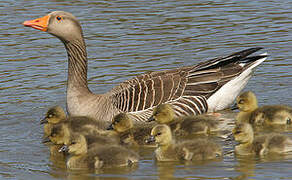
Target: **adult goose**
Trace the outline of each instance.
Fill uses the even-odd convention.
[[[263,54],[254,56],[248,56],[262,48],[250,48],[230,55],[209,60],[192,66],[188,66],[170,70],[146,73],[124,82],[114,88],[110,91],[104,94],[94,94],[89,90],[87,80],[87,55],[86,48],[80,23],[71,13],[60,11],[54,11],[41,18],[25,21],[23,25],[47,32],[57,37],[64,43],[68,57],[67,103],[67,110],[70,116],[85,116],[110,122],[114,115],[123,112],[129,112],[133,119],[137,121],[146,121],[151,116],[153,108],[162,103],[168,103],[173,105],[175,112],[177,116],[201,114],[208,111],[210,112],[223,109],[232,104],[236,97],[244,87],[252,75],[253,69],[266,59],[267,54]]]

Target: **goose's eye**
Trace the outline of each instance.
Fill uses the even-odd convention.
[[[59,22],[60,21],[63,19],[61,16],[57,16],[56,18]]]

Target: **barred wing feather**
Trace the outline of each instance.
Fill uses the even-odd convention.
[[[120,84],[109,92],[115,106],[118,109],[122,112],[130,112],[135,118],[133,119],[144,120],[151,115],[152,108],[162,103],[168,103],[172,104],[177,116],[186,115],[193,115],[205,113],[208,109],[207,99],[225,84],[235,77],[239,76],[244,70],[252,65],[256,61],[265,57],[265,55],[248,57],[247,56],[262,48],[251,48],[246,50],[238,52],[226,57],[217,58],[206,61],[194,66],[183,67],[171,70],[156,72],[152,72],[141,75]]]

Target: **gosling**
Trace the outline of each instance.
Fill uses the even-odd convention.
[[[139,161],[139,157],[136,153],[121,146],[112,145],[108,145],[92,144],[88,147],[88,141],[84,135],[75,133],[71,135],[69,143],[65,144],[60,150],[60,152],[65,152],[69,153],[70,157],[68,159],[66,163],[67,168],[72,170],[77,169],[97,169],[118,166],[129,166]]]
[[[207,160],[214,159],[222,157],[222,147],[217,144],[211,141],[205,139],[201,139],[191,140],[180,142],[176,144],[174,140],[172,139],[172,135],[170,127],[164,124],[158,124],[153,128],[151,132],[151,137],[146,142],[155,142],[158,146],[155,152],[155,156],[157,161],[188,161]]]
[[[49,109],[46,113],[46,114],[45,118],[41,119],[40,124],[44,124],[44,134],[43,138],[46,138],[51,132],[52,126],[66,120],[66,115],[62,107],[58,106],[56,106],[49,108]]]
[[[181,118],[175,118],[175,114],[173,109],[171,105],[169,104],[159,104],[153,111],[153,115],[149,118],[148,122],[155,121],[159,124],[165,124],[169,125],[176,137],[181,136],[186,136],[192,134],[202,134],[207,135],[211,133],[209,132],[215,131],[224,130],[223,129],[219,127],[219,123],[218,120],[216,120],[206,115],[188,116]]]
[[[54,106],[47,111],[46,116],[42,121],[41,119],[41,124],[45,123],[44,128],[44,134],[43,139],[47,139],[46,137],[50,134],[53,126],[54,125],[62,123],[67,124],[73,132],[84,132],[88,134],[107,134],[104,130],[106,126],[103,122],[97,121],[93,119],[83,116],[70,117],[66,117],[66,114],[62,107],[58,106]]]
[[[112,130],[116,132],[117,133],[120,140],[121,145],[133,146],[144,145],[150,145],[146,143],[146,139],[150,137],[149,136],[151,132],[152,126],[141,125],[137,127],[134,127],[132,119],[125,113],[121,113],[113,117],[112,123],[111,123],[107,130]]]
[[[55,145],[59,145],[68,144],[69,141],[72,134],[75,133],[81,134],[85,136],[88,140],[89,145],[90,144],[94,143],[105,144],[118,144],[118,139],[115,137],[104,136],[99,134],[91,133],[90,133],[87,131],[83,131],[83,129],[82,128],[78,130],[74,129],[73,130],[69,123],[61,123],[53,126],[52,129],[51,133],[46,140],[51,142]]]
[[[232,131],[233,135],[235,139],[239,144],[235,146],[235,153],[241,155],[257,155],[262,156],[271,153],[283,154],[285,153],[292,152],[292,140],[286,136],[279,134],[270,133],[270,134],[255,136],[254,133],[252,126],[248,123],[239,123]]]
[[[237,122],[246,122],[250,123],[254,125],[282,125],[291,124],[292,116],[292,107],[291,107],[284,105],[268,105],[260,107],[258,107],[258,104],[257,99],[254,93],[250,91],[248,91],[239,95],[236,100],[236,105],[240,112],[238,114],[236,118]]]
[[[67,154],[65,153],[59,153],[59,149],[65,144],[69,144],[70,138],[73,133],[72,128],[71,130],[67,123],[59,123],[61,124],[56,124],[52,126],[51,132],[48,136],[48,137],[43,140],[44,143],[51,142],[49,145],[50,153],[51,156],[58,157],[58,159],[64,159],[64,161]],[[108,137],[95,134],[85,133],[81,131],[77,131],[76,133],[79,133],[84,135],[88,141],[88,145],[94,144],[109,145],[113,145],[118,144],[118,139],[116,138],[110,138]]]

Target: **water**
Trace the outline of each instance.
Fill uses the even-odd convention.
[[[54,10],[65,10],[71,12],[81,21],[88,49],[89,61],[89,86],[92,91],[98,93],[104,93],[119,83],[134,76],[145,72],[168,69],[197,63],[218,56],[225,55],[249,47],[260,46],[269,53],[269,58],[256,71],[245,90],[252,90],[257,94],[260,104],[276,104],[280,103],[292,105],[292,56],[291,51],[292,43],[292,5],[291,1],[262,0],[256,1],[231,0],[227,1],[208,1],[200,0],[196,1],[180,0],[159,1],[155,0],[127,1],[114,0],[93,2],[89,1],[48,1],[2,0],[0,4],[1,26],[0,37],[1,59],[0,70],[0,179],[49,179],[60,178],[83,179],[155,179],[159,178],[164,179],[242,179],[246,178],[255,179],[292,179],[291,171],[292,159],[288,157],[280,157],[272,159],[254,159],[236,158],[232,155],[225,156],[222,161],[187,165],[176,163],[155,163],[152,159],[153,148],[141,148],[140,153],[142,157],[137,167],[126,169],[116,169],[99,172],[69,172],[55,165],[50,159],[47,147],[41,143],[42,130],[39,124],[39,120],[50,106],[57,105],[65,106],[65,89],[67,70],[67,58],[63,46],[59,40],[46,33],[21,26],[22,21],[40,17]],[[231,146],[222,142],[225,150],[232,150]]]

